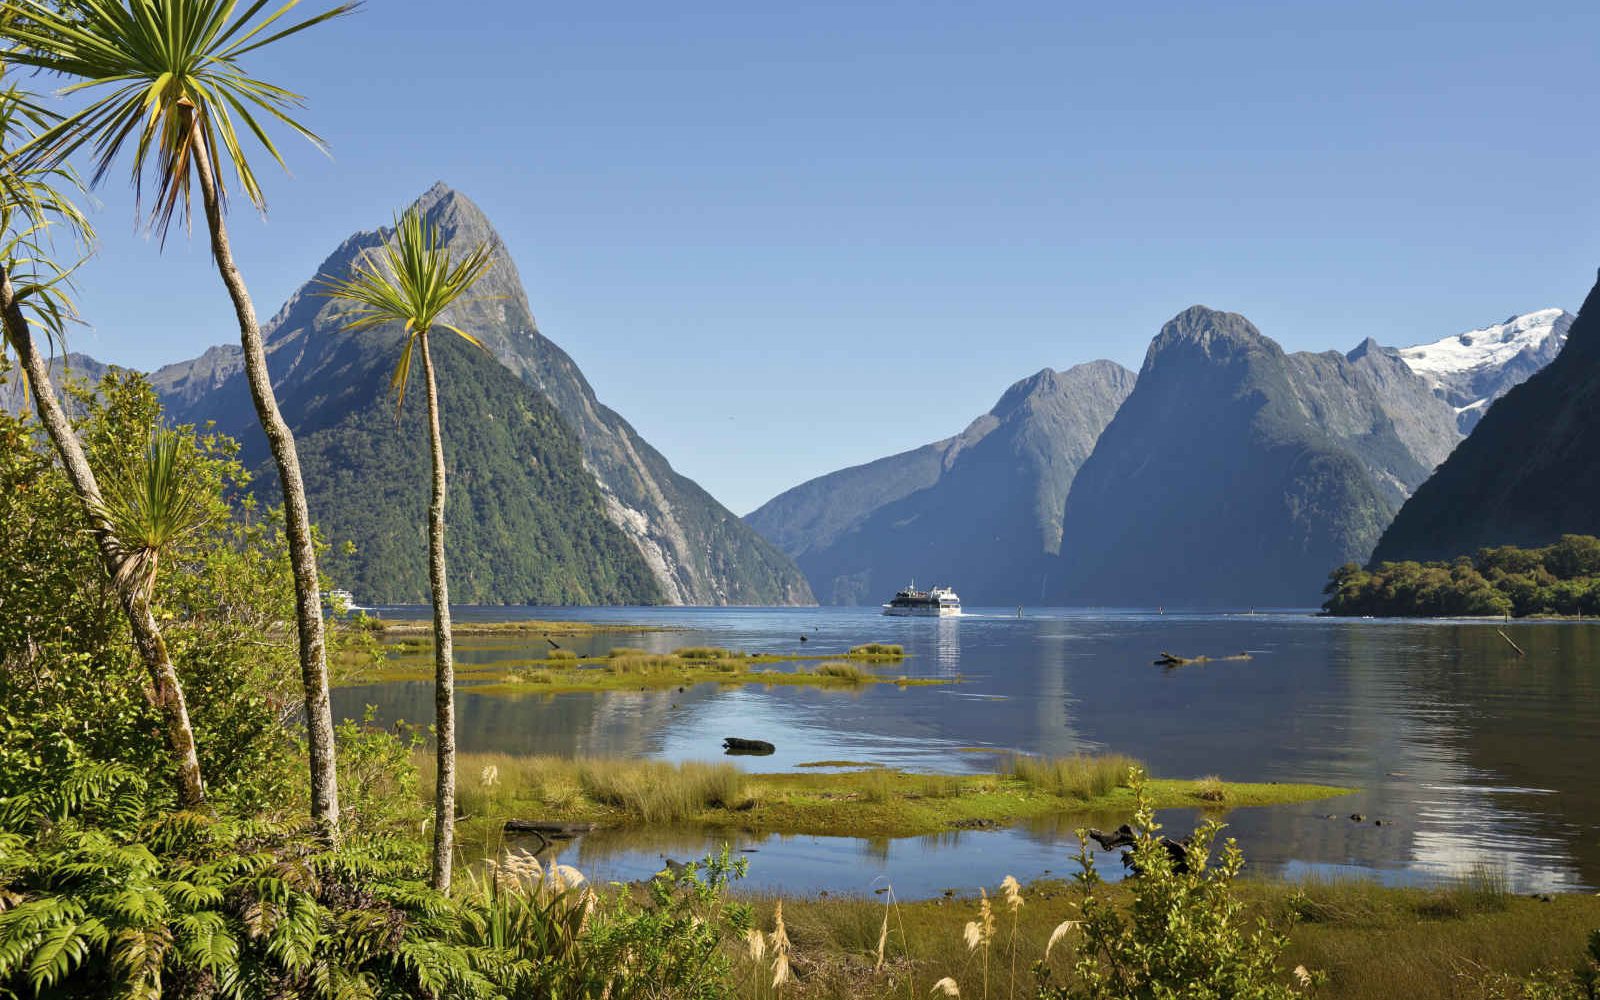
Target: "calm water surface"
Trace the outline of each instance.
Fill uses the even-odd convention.
[[[911,770],[992,770],[996,757],[974,749],[1059,754],[1113,750],[1139,757],[1161,776],[1315,782],[1360,787],[1357,795],[1302,805],[1231,811],[1225,818],[1257,874],[1361,874],[1392,882],[1426,881],[1461,874],[1485,863],[1505,871],[1518,891],[1594,890],[1600,880],[1600,628],[1584,622],[1499,625],[1528,654],[1520,659],[1492,624],[1325,619],[1299,614],[1190,614],[1046,609],[973,611],[958,619],[891,619],[868,609],[488,609],[460,608],[458,619],[561,618],[660,626],[674,630],[560,641],[585,654],[624,644],[660,651],[701,643],[760,651],[829,653],[872,639],[902,643],[911,655],[900,671],[913,676],[961,676],[959,686],[847,691],[752,687],[494,698],[459,688],[459,742],[462,750],[720,760],[723,736],[765,738],[779,747],[771,758],[731,758],[748,770],[781,770],[820,759],[871,760]],[[1004,830],[890,840],[833,837],[745,838],[733,846],[750,851],[749,887],[790,892],[867,892],[888,882],[907,897],[1069,871],[1078,816]],[[636,878],[658,869],[662,855],[686,859],[712,849],[727,836],[686,830],[595,834],[568,846],[562,857],[596,878]],[[386,721],[431,719],[431,685],[399,682],[336,690],[335,712],[354,717],[370,703]],[[1150,662],[1163,649],[1182,655],[1252,653],[1252,659],[1163,670]],[[539,654],[462,637],[457,652],[463,664]],[[1161,816],[1171,831],[1187,831],[1195,814],[1177,810]],[[381,609],[387,616],[425,616],[415,609]]]

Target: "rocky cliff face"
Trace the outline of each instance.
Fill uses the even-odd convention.
[[[1049,588],[1061,542],[1061,513],[1068,488],[1101,431],[1132,388],[1133,374],[1112,362],[1097,361],[1062,372],[1046,369],[1010,387],[991,411],[976,419],[959,435],[915,450],[815,479],[778,496],[748,517],[749,522],[793,554],[822,601],[839,604],[878,603],[910,580],[957,585],[967,605],[1038,603]]]
[[[1467,439],[1401,509],[1374,552],[1373,560],[1445,560],[1491,544],[1544,545],[1565,533],[1600,534],[1600,424],[1600,287],[1598,283],[1566,330],[1565,345],[1553,361],[1504,394],[1485,414]]]
[[[578,443],[578,453],[609,524],[628,539],[651,574],[654,597],[673,603],[716,604],[742,603],[771,604],[806,603],[812,599],[803,577],[787,558],[687,478],[680,475],[617,414],[601,404],[571,358],[539,331],[515,264],[486,216],[467,198],[440,183],[416,203],[451,246],[468,247],[486,242],[498,248],[496,263],[469,300],[457,305],[445,318],[480,338],[497,365],[551,406]],[[327,401],[348,398],[342,389],[362,376],[368,357],[392,358],[392,334],[340,334],[334,308],[310,282],[293,295],[264,328],[274,380],[287,416],[301,437],[338,425],[345,413]],[[190,362],[163,368],[153,379],[178,419],[216,419],[222,428],[241,437],[255,457],[265,457],[235,349],[221,346]],[[387,231],[376,230],[351,236],[326,260],[319,275],[344,273],[361,254],[381,244]],[[454,461],[458,483],[481,473],[464,457]],[[466,516],[489,525],[500,515],[494,510],[476,506]],[[523,595],[495,591],[488,600],[521,600]]]
[[[1448,452],[1456,437],[1454,411],[1394,353],[1367,341],[1349,354],[1288,354],[1241,316],[1195,306],[1167,322],[1150,347],[1135,387],[1077,474],[1065,504],[1058,601],[1095,604],[1308,606],[1314,603],[1330,566],[1365,556],[1400,503]]]

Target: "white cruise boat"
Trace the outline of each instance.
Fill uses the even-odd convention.
[[[914,584],[899,591],[891,602],[882,606],[884,616],[923,616],[934,617],[957,616],[961,614],[960,598],[952,588],[935,587],[930,590],[917,590]]]

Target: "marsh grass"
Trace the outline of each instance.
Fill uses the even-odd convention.
[[[844,661],[827,661],[817,665],[813,672],[820,676],[840,679],[853,684],[863,684],[873,679],[873,675],[855,664]]]
[[[749,800],[743,793],[744,775],[731,764],[678,763],[652,761],[611,760],[588,760],[577,764],[578,781],[585,795],[600,803],[618,808],[649,823],[667,823],[684,821],[709,808],[738,808]]]
[[[458,809],[463,816],[489,823],[485,835],[509,817],[563,818],[575,811],[587,811],[597,804],[622,812],[624,816],[648,823],[669,823],[685,820],[707,809],[747,807],[752,798],[745,792],[746,776],[731,764],[684,763],[604,758],[580,760],[546,756],[525,757],[502,754],[464,754],[458,791]],[[431,753],[419,755],[426,787],[431,787]],[[483,775],[493,775],[493,781],[482,780]]]
[[[616,656],[614,652],[606,667],[609,671],[618,675],[650,674],[677,670],[681,668],[681,662],[669,656],[642,654],[638,655]]]
[[[1110,754],[1097,756],[1077,755],[1062,757],[1042,757],[1018,754],[1012,757],[1009,770],[1012,777],[1049,794],[1065,798],[1092,799],[1108,794],[1126,783],[1130,767],[1137,765],[1136,760],[1120,754]]]
[[[875,642],[850,647],[846,655],[857,658],[902,658],[905,654],[903,645]]]
[[[1198,780],[1195,792],[1196,798],[1208,803],[1224,803],[1227,798],[1227,792],[1226,785],[1221,778],[1215,775],[1208,775]]]
[[[574,661],[579,659],[578,655],[574,650],[564,649],[553,649],[546,654],[546,659],[553,661]]]
[[[674,651],[673,655],[686,660],[716,660],[732,658],[742,658],[745,654],[735,651],[718,647],[684,647]]]
[[[621,646],[612,648],[606,655],[611,658],[631,657],[641,657],[650,655],[647,650],[634,647]]]
[[[1433,890],[1417,907],[1418,916],[1437,918],[1458,918],[1476,914],[1502,912],[1508,908],[1512,896],[1508,875],[1502,867],[1478,861],[1466,874],[1447,881]]]

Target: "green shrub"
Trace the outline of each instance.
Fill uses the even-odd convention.
[[[1248,926],[1243,903],[1232,886],[1245,861],[1234,840],[1227,841],[1215,866],[1208,861],[1220,824],[1208,822],[1196,829],[1187,846],[1185,871],[1180,872],[1158,837],[1160,828],[1146,797],[1143,771],[1134,766],[1127,775],[1135,798],[1132,897],[1126,913],[1108,900],[1085,835],[1080,830],[1076,880],[1082,896],[1078,915],[1056,931],[1076,941],[1077,957],[1070,982],[1052,984],[1048,966],[1037,965],[1039,1000],[1120,1000],[1131,997],[1237,998],[1241,1000],[1283,1000],[1301,996],[1317,977],[1301,968],[1291,977],[1276,966],[1287,940],[1273,933],[1262,918]]]

